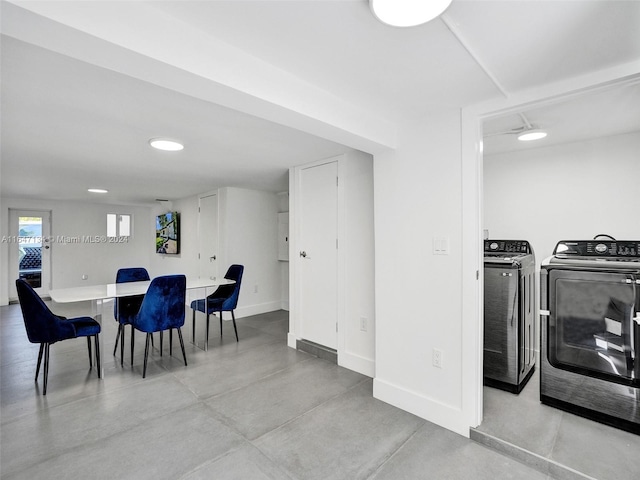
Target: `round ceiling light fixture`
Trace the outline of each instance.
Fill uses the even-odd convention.
[[[108,190],[104,189],[96,188],[88,188],[87,191],[91,193],[104,194],[108,193]]]
[[[178,151],[183,150],[184,147],[183,144],[175,140],[170,139],[166,138],[154,138],[149,140],[149,143],[153,148],[165,151]]]
[[[370,7],[375,17],[383,23],[391,26],[400,27],[408,27],[415,26],[426,23],[442,14],[449,6],[453,0],[369,0]]]
[[[538,140],[546,137],[548,132],[538,129],[527,129],[518,134],[517,139],[520,141],[529,141]]]

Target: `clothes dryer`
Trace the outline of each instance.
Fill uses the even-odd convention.
[[[552,256],[542,262],[540,275],[541,303],[540,309],[541,331],[541,402],[583,416],[636,433],[640,433],[640,321],[640,241],[590,240],[560,241],[556,246]]]
[[[535,302],[536,298],[535,285],[535,257],[529,242],[520,240],[484,240],[484,383],[489,386],[498,388],[515,393],[519,393],[533,374],[535,366]]]

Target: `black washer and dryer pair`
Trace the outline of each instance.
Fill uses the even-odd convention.
[[[541,301],[540,306],[541,335],[540,402],[635,433],[640,434],[640,242],[608,240],[596,240],[559,241],[552,256],[542,262],[540,276]]]
[[[484,240],[484,361],[483,373],[485,385],[518,394],[524,387],[535,371],[535,342],[536,338],[535,323],[536,313],[535,258],[530,243],[522,240]]]

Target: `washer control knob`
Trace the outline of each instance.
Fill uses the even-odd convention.
[[[595,250],[596,252],[601,254],[606,253],[608,249],[606,245],[601,243],[595,246]]]

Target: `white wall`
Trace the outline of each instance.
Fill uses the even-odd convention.
[[[179,213],[179,226],[180,244],[179,255],[156,254],[153,248],[150,254],[150,268],[149,272],[152,277],[162,275],[176,274],[180,273],[190,277],[197,278],[199,274],[198,253],[198,196],[192,196],[159,205],[153,209],[149,224],[149,228],[153,231],[155,241],[156,216],[171,211]]]
[[[340,245],[338,259],[341,282],[338,286],[342,291],[338,298],[342,316],[341,323],[342,327],[338,335],[338,364],[372,377],[375,375],[375,342],[376,334],[375,311],[375,257],[373,194],[373,159],[370,154],[354,151],[346,154],[338,163],[338,172],[339,180],[338,195],[342,202],[338,217],[340,223],[338,230]],[[366,331],[362,330],[360,323],[363,318],[366,322]]]
[[[289,268],[290,264],[289,261],[280,261],[280,273],[281,295],[281,308],[288,311],[289,309],[289,292],[290,288],[289,279]],[[289,192],[282,192],[278,194],[278,213],[289,212]]]
[[[219,191],[219,206],[220,216],[219,221],[220,241],[219,246],[221,271],[226,271],[227,266],[236,263],[243,264],[245,268],[236,316],[240,317],[281,309],[281,266],[278,260],[277,231],[277,215],[279,208],[279,200],[277,195],[273,193],[237,188],[224,188]]]
[[[466,436],[469,432],[469,417],[463,396],[463,347],[462,288],[462,218],[461,119],[459,110],[451,110],[432,116],[419,124],[403,126],[399,130],[398,147],[395,152],[375,154],[375,181],[376,377],[374,381],[374,396]],[[436,255],[432,253],[434,237],[449,239],[450,255]],[[434,347],[442,351],[442,368],[433,367],[432,356]]]
[[[87,203],[79,204],[72,202],[50,200],[45,201],[11,198],[2,198],[2,221],[0,227],[0,236],[10,235],[8,209],[27,209],[51,211],[51,236],[77,237],[106,235],[106,213],[128,213],[133,215],[132,235],[127,243],[52,243],[51,250],[52,288],[61,288],[91,284],[97,284],[113,282],[118,268],[129,266],[149,267],[154,238],[153,231],[148,228],[149,224],[150,208],[135,206],[117,206]],[[0,272],[1,304],[7,304],[9,300],[8,255],[9,243],[0,243],[0,257],[2,261]],[[83,275],[89,276],[86,280],[82,280]]]
[[[559,240],[591,239],[598,234],[608,234],[618,239],[636,239],[640,237],[640,199],[638,192],[640,177],[640,132],[636,132],[581,142],[488,156],[484,157],[484,229],[488,229],[491,238],[524,239],[532,243],[538,263],[550,255]]]

